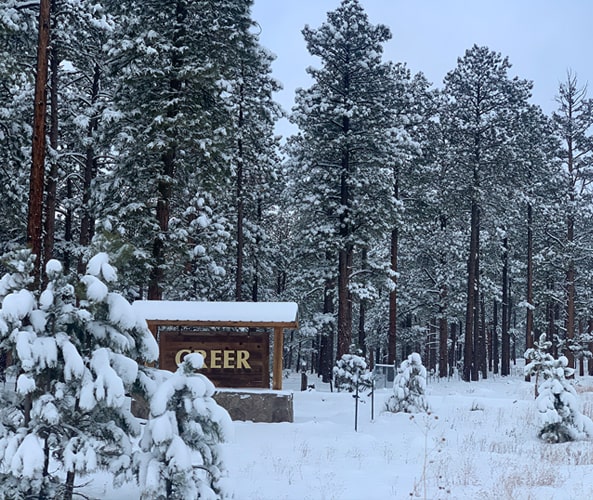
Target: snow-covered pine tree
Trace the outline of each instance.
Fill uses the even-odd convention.
[[[176,277],[187,276],[196,268],[193,249],[210,250],[187,231],[193,212],[185,210],[192,201],[202,199],[229,220],[228,206],[233,201],[231,148],[235,147],[229,106],[227,101],[234,68],[241,63],[237,60],[240,26],[248,16],[249,3],[242,0],[206,1],[177,0],[169,2],[151,0],[140,3],[107,2],[119,19],[110,53],[118,62],[118,87],[115,100],[116,108],[122,118],[114,129],[118,133],[113,145],[119,152],[108,183],[102,184],[101,210],[111,227],[133,251],[135,258],[126,264],[132,268],[136,280],[151,299],[193,292],[191,285],[181,289],[171,286]],[[220,241],[219,247],[230,251],[226,241]]]
[[[385,409],[391,412],[419,413],[428,411],[429,407],[425,394],[427,372],[418,353],[412,353],[401,364],[394,382],[393,389],[393,393],[386,402]]]
[[[565,356],[561,356],[557,359],[553,359],[542,364],[542,374],[545,380],[540,387],[540,393],[536,400],[540,423],[539,438],[548,443],[559,443],[593,437],[593,421],[588,417],[582,414],[579,407],[579,399],[575,389],[566,378],[574,373],[574,369],[568,367],[568,360]]]
[[[228,497],[229,493],[224,484],[225,471],[221,454],[220,443],[230,437],[232,430],[230,416],[213,400],[214,386],[204,375],[195,372],[204,365],[201,354],[194,353],[187,356],[174,374],[162,371],[157,374],[158,380],[145,379],[144,383],[152,389],[150,396],[150,415],[140,441],[141,450],[136,457],[134,466],[137,472],[143,498],[180,500],[214,500]]]
[[[3,201],[0,213],[0,256],[24,242],[26,231],[29,170],[23,167],[31,163],[31,127],[33,106],[34,72],[31,66],[31,55],[35,51],[38,11],[38,3],[27,6],[16,0],[7,0],[0,3],[0,82],[0,160],[2,171],[2,181],[0,185],[0,197]]]
[[[458,61],[457,67],[446,75],[444,90],[446,102],[441,111],[440,121],[444,135],[443,147],[446,147],[450,195],[456,200],[464,226],[468,228],[466,312],[463,379],[477,381],[481,372],[484,377],[487,372],[485,336],[481,334],[480,304],[482,292],[481,283],[486,269],[484,251],[480,243],[484,227],[491,226],[492,233],[507,233],[498,221],[509,217],[508,200],[513,197],[506,188],[515,180],[517,147],[515,130],[520,113],[525,110],[532,86],[531,82],[510,77],[508,59],[486,47],[474,45]],[[510,368],[510,335],[508,331],[508,321],[502,321],[502,375],[508,375]],[[509,275],[505,276],[490,276],[491,281],[503,282],[502,296],[508,291]],[[507,318],[509,301],[503,298],[503,315]],[[494,268],[500,273],[499,258]]]
[[[339,391],[353,392],[361,389],[371,387],[373,379],[373,374],[368,370],[366,361],[362,356],[355,354],[344,354],[336,363],[333,369],[334,381],[334,387]]]
[[[524,372],[526,376],[531,376],[535,375],[535,382],[534,386],[535,396],[537,398],[539,394],[539,380],[541,376],[544,380],[552,375],[552,367],[555,361],[552,355],[547,351],[552,347],[552,342],[547,340],[546,334],[541,334],[538,342],[534,342],[534,347],[527,349],[524,355],[526,362]]]
[[[334,312],[332,301],[337,302],[337,356],[347,354],[352,341],[353,299],[350,286],[351,277],[358,269],[357,254],[365,245],[370,233],[381,234],[391,226],[393,215],[393,176],[389,166],[392,151],[382,146],[393,126],[392,114],[385,98],[391,91],[389,66],[382,62],[382,45],[392,36],[385,25],[372,25],[358,0],[343,0],[337,9],[328,13],[327,21],[316,30],[306,26],[303,33],[309,52],[321,60],[320,68],[308,68],[314,84],[309,88],[298,90],[292,119],[301,131],[289,140],[288,183],[287,196],[293,201],[293,212],[298,214],[295,235],[300,247],[299,258],[305,274],[314,275],[316,294],[308,290],[302,294],[318,301],[316,310],[328,315]],[[329,346],[323,352],[333,357],[333,349]],[[324,363],[329,368],[334,364]]]
[[[143,321],[137,318],[130,305],[121,295],[108,291],[108,285],[115,281],[116,273],[105,254],[99,254],[89,261],[86,275],[80,278],[63,274],[61,263],[51,259],[46,266],[47,285],[41,293],[29,291],[24,285],[32,281],[33,262],[28,252],[20,252],[10,264],[14,271],[1,279],[0,348],[10,354],[12,363],[7,372],[8,377],[16,380],[16,391],[7,385],[2,392],[2,409],[0,415],[0,474],[3,486],[0,492],[0,498],[72,498],[75,478],[102,469],[112,473],[116,484],[133,478],[131,468],[133,451],[131,437],[140,433],[139,423],[131,414],[126,396],[136,381],[139,371],[138,360],[154,361],[158,356],[158,345]]]
[[[565,82],[560,84],[557,98],[558,110],[552,115],[557,136],[561,139],[562,145],[559,155],[562,161],[564,177],[563,201],[564,217],[566,222],[565,233],[561,243],[561,248],[565,279],[562,285],[565,295],[565,309],[564,313],[565,335],[567,347],[564,351],[569,361],[569,366],[575,367],[575,352],[583,348],[577,344],[587,343],[587,339],[579,339],[580,334],[578,325],[579,317],[577,306],[580,295],[586,295],[591,286],[591,281],[587,271],[590,252],[588,243],[582,244],[591,238],[584,238],[585,234],[590,233],[592,219],[591,204],[593,200],[592,191],[588,189],[593,173],[593,135],[590,130],[593,125],[593,99],[587,97],[587,85],[579,86],[577,76],[569,71]]]

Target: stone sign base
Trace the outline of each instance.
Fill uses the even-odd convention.
[[[218,404],[227,410],[230,416],[233,421],[237,420],[269,423],[290,422],[294,422],[293,399],[293,394],[290,392],[276,391],[246,391],[234,389],[235,390],[218,390],[213,397]]]

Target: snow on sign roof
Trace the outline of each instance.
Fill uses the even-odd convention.
[[[296,327],[298,306],[295,302],[207,302],[146,300],[133,302],[132,305],[137,314],[147,321],[177,321],[203,323],[278,323]]]

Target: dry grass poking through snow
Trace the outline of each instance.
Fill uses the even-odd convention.
[[[531,385],[523,383],[515,391],[516,400],[471,396],[473,402],[450,415],[450,426],[458,436],[458,441],[448,448],[434,465],[433,488],[428,492],[426,498],[471,498],[489,500],[497,500],[523,498],[567,500],[573,498],[589,498],[593,492],[593,440],[560,444],[547,444],[536,439],[537,425],[537,413]],[[581,400],[582,412],[591,418],[593,414],[593,386],[577,386]],[[441,485],[443,478],[448,478],[449,485],[445,494]],[[468,385],[467,392],[471,394],[476,389]]]
[[[228,446],[230,473],[237,487],[235,500],[358,500],[366,498],[394,499],[471,500],[565,500],[593,498],[593,440],[573,443],[547,444],[537,440],[537,414],[532,383],[525,383],[521,375],[478,382],[465,383],[458,380],[430,381],[427,392],[432,414],[412,417],[405,414],[381,413],[381,402],[391,394],[389,389],[377,392],[374,422],[370,418],[369,398],[359,408],[359,432],[353,431],[354,403],[351,394],[316,391],[295,394],[295,424],[267,424],[237,423],[235,442]],[[593,377],[577,383],[583,412],[593,418]]]

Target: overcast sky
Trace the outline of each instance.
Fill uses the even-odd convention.
[[[372,24],[383,23],[391,29],[392,39],[384,45],[384,59],[396,62],[405,62],[412,72],[423,72],[435,86],[440,86],[446,73],[455,68],[458,58],[474,44],[483,45],[508,57],[512,66],[510,75],[534,81],[532,102],[541,106],[547,114],[556,109],[555,98],[559,83],[565,80],[567,70],[571,69],[576,74],[580,84],[593,83],[593,1],[589,0],[360,0]],[[301,32],[305,24],[317,29],[326,19],[326,12],[337,9],[341,0],[255,0],[252,15],[261,27],[260,42],[278,57],[272,67],[275,78],[283,84],[284,88],[275,98],[287,111],[293,106],[295,88],[308,87],[311,83],[305,71],[306,67],[319,65],[318,60],[308,54]],[[284,124],[279,126],[279,132],[284,134],[292,130]],[[589,87],[589,97],[593,97],[593,87]]]

